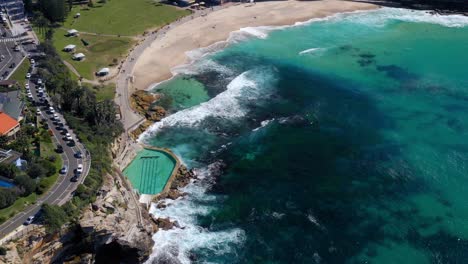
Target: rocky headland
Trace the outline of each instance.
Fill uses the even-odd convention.
[[[149,92],[141,90],[138,90],[132,94],[130,99],[131,105],[140,115],[145,117],[146,121],[141,124],[141,125],[131,132],[132,137],[136,138],[148,128],[152,124],[159,121],[167,115],[166,110],[161,106],[156,104],[161,97],[161,95],[157,94],[153,94]]]

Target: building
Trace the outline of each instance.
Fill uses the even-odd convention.
[[[0,80],[0,87],[7,88],[11,88],[18,84],[18,82],[14,80]]]
[[[19,20],[24,19],[25,15],[24,6],[24,4],[22,0],[0,0],[0,6],[5,10],[7,15],[9,16],[11,20]]]
[[[16,133],[20,130],[20,125],[18,121],[11,117],[7,114],[3,112],[0,112],[0,135],[3,135],[9,137],[15,137]]]
[[[17,161],[21,156],[21,153],[11,150],[0,149],[0,163],[9,164],[10,164]]]
[[[9,150],[1,149],[0,147],[0,163],[7,164],[14,164],[18,169],[22,170],[26,169],[27,164],[26,160],[21,159],[22,154],[18,152],[11,149]],[[0,178],[0,182],[2,179],[8,181],[8,179],[1,177]]]
[[[19,90],[15,90],[15,91],[0,93],[0,111],[5,113],[17,121],[21,121],[23,118],[23,112],[24,104],[23,100],[21,100],[20,96],[20,92]],[[13,85],[10,80],[3,85]]]

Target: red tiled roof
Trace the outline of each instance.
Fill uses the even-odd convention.
[[[12,129],[18,125],[18,122],[13,118],[6,114],[7,113],[0,112],[0,135],[6,134],[7,133]]]

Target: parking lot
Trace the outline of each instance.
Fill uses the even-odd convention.
[[[2,24],[0,27],[0,79],[7,79],[11,75],[13,71],[20,63],[23,58],[24,58],[25,54],[21,46],[21,38],[13,38],[10,31]]]

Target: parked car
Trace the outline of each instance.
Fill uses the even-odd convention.
[[[36,114],[39,115],[41,114],[41,112],[39,108],[36,110]]]
[[[51,114],[55,113],[55,111],[53,107],[49,107],[49,109],[48,109]]]
[[[31,73],[27,73],[26,76],[27,79],[30,79],[31,75]]]
[[[42,79],[38,78],[40,79],[37,79],[37,84],[40,85],[42,84]]]
[[[61,145],[57,145],[56,150],[57,153],[63,153],[63,147]]]
[[[33,216],[29,216],[25,222],[24,221],[24,225],[28,225],[32,223],[34,221],[35,217]]]
[[[81,174],[83,171],[83,165],[82,164],[78,164],[76,171],[77,174]]]
[[[16,63],[11,63],[9,67],[10,68],[14,68],[16,65]]]
[[[60,173],[61,174],[66,174],[68,171],[68,167],[65,165],[61,168]]]

